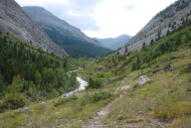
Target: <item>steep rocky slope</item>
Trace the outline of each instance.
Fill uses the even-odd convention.
[[[178,0],[173,4],[168,7],[164,10],[159,13],[153,18],[151,20],[140,32],[130,40],[126,46],[122,48],[118,51],[120,54],[124,54],[130,51],[139,50],[145,45],[149,45],[150,43],[155,41],[165,36],[169,33],[181,27],[184,22],[191,19],[191,0]]]
[[[28,15],[41,26],[42,29],[48,34],[51,39],[59,45],[64,47],[68,53],[74,57],[79,57],[83,56],[88,57],[93,57],[103,55],[111,50],[104,48],[98,46],[96,41],[92,39],[87,36],[77,28],[74,27],[69,24],[63,20],[62,20],[55,16],[45,9],[41,7],[33,6],[29,6],[23,8]]]
[[[95,41],[96,39],[99,43],[99,45],[109,49],[116,50],[119,48],[123,47],[125,44],[128,44],[126,43],[130,40],[131,36],[127,35],[123,35],[119,36],[115,38],[109,38],[101,39],[95,38]]]
[[[0,0],[0,30],[3,32],[8,32],[20,38],[32,43],[34,45],[50,53],[54,53],[56,55],[61,57],[67,55],[63,48],[62,48],[58,46],[54,43],[49,38],[40,28],[40,27],[33,22],[29,17],[22,9],[14,0]]]

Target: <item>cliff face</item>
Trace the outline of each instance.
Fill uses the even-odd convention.
[[[14,0],[0,0],[0,30],[3,32],[9,32],[16,36],[29,42],[41,49],[50,53],[52,53],[60,57],[66,56],[67,54],[64,49],[60,47],[53,42],[49,38],[41,29],[38,25],[33,22],[30,18],[22,9]]]
[[[140,50],[143,46],[144,45],[148,45],[152,42],[157,40],[160,38],[165,36],[169,33],[177,29],[182,26],[183,23],[191,19],[191,0],[180,0],[171,5],[161,12],[159,13],[153,18],[151,20],[143,29],[130,40],[126,46],[121,48],[118,52],[120,54],[125,54],[131,51],[138,50]]]

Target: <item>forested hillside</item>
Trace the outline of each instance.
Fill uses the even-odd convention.
[[[9,109],[16,108],[24,106],[27,102],[40,100],[54,97],[66,91],[73,89],[75,86],[75,77],[68,78],[66,74],[67,68],[67,59],[61,59],[53,55],[51,55],[27,43],[16,38],[9,34],[0,33],[0,91],[0,105],[1,111],[4,109]]]
[[[89,43],[85,41],[74,38],[72,38],[69,36],[64,36],[67,35],[63,32],[60,32],[64,30],[59,30],[59,28],[54,28],[50,26],[46,25],[42,25],[44,30],[45,30],[48,36],[55,42],[59,45],[63,47],[72,57],[76,58],[85,57],[94,58],[100,56],[104,56],[108,54],[108,53],[112,51],[112,50],[99,46],[95,44]]]
[[[69,55],[76,58],[85,57],[93,58],[99,56],[103,56],[105,55],[112,50],[105,48],[98,44],[98,42],[85,35],[80,29],[76,28],[65,21],[57,17],[47,10],[41,7],[33,6],[25,6],[27,7],[23,7],[24,11],[41,27],[54,42],[65,49]]]

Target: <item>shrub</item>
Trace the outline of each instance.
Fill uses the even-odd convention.
[[[112,97],[112,94],[104,92],[102,93],[97,93],[92,96],[88,99],[90,103],[94,103],[99,102],[99,101],[108,99]]]
[[[3,77],[0,71],[0,93],[3,89],[3,83],[4,85],[3,81]]]
[[[191,71],[191,64],[190,64],[183,66],[183,67],[180,72],[183,73],[190,73]]]
[[[71,97],[70,97],[66,99],[60,99],[53,105],[56,107],[63,105],[69,102],[77,100],[77,97],[73,96]]]
[[[84,106],[88,104],[88,99],[84,98],[80,98],[78,102],[80,106]]]
[[[191,118],[189,117],[187,118],[183,118],[175,120],[174,120],[170,126],[172,128],[190,128],[191,124]]]
[[[0,113],[3,112],[4,112],[5,108],[4,103],[1,99],[0,102]]]
[[[5,95],[4,102],[4,106],[9,109],[16,109],[24,106],[27,102],[27,101],[24,96],[20,93],[8,93]]]
[[[79,100],[79,104],[82,106],[87,105],[85,104],[90,104],[95,103],[106,100],[112,98],[113,95],[109,93],[105,92],[101,92],[103,93],[96,93],[91,96],[86,98],[82,98]]]
[[[141,66],[140,58],[141,57],[137,56],[136,60],[137,61],[132,64],[132,70],[131,68],[132,71],[139,70]]]
[[[154,117],[160,119],[162,121],[168,121],[172,120],[176,118],[180,118],[191,114],[191,103],[186,102],[182,102],[182,103],[171,104],[167,104],[163,106],[155,108],[154,111]]]
[[[89,83],[88,88],[93,88],[97,89],[101,87],[102,85],[101,86],[101,81],[97,79],[89,78],[88,83]]]

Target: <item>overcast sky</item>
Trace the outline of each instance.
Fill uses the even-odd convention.
[[[66,21],[70,24],[80,29],[89,36],[92,37],[104,38],[107,37],[115,37],[124,34],[135,35],[154,15],[162,10],[168,6],[177,0],[15,0],[22,6],[40,6],[45,8],[60,18]]]

